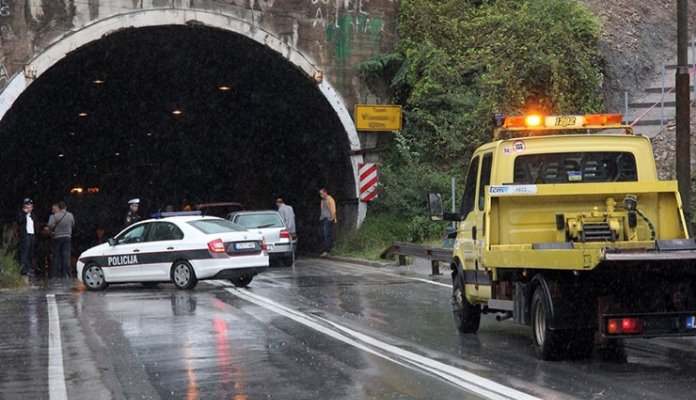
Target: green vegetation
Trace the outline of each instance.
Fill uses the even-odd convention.
[[[377,245],[368,240],[373,229],[381,229],[379,237],[410,237],[417,242],[436,237],[442,232],[442,225],[433,225],[425,219],[427,191],[449,194],[450,177],[457,177],[460,194],[470,153],[479,145],[489,140],[493,128],[491,115],[497,111],[510,115],[533,111],[566,114],[602,111],[602,85],[601,56],[598,44],[600,25],[597,19],[575,0],[402,0],[399,27],[400,40],[393,54],[380,55],[360,65],[360,76],[376,93],[385,93],[404,108],[404,129],[396,133],[392,146],[383,155],[380,196],[371,206],[370,215],[361,229],[362,240],[349,241],[344,247],[356,255],[371,252]],[[394,221],[390,225],[374,226],[385,221]]]
[[[412,242],[421,242],[438,237],[442,234],[444,227],[443,223],[430,223],[424,215],[418,215],[405,220],[403,215],[396,213],[374,213],[370,211],[359,231],[355,231],[337,245],[333,254],[372,260],[378,260],[381,253],[395,241]]]
[[[20,274],[20,265],[17,260],[15,254],[15,249],[14,236],[11,227],[5,227],[0,238],[0,288],[8,288],[25,286],[25,285]]]

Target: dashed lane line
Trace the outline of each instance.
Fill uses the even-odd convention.
[[[437,376],[456,386],[487,399],[500,400],[536,400],[537,398],[528,394],[479,376],[472,373],[394,346],[336,323],[320,317],[298,311],[244,289],[229,288],[227,282],[215,281],[210,282],[225,287],[226,291],[242,299],[285,317],[349,345],[400,365],[422,372],[426,372]]]
[[[67,393],[63,363],[62,343],[60,325],[60,321],[57,304],[55,298],[55,294],[47,294],[48,317],[49,327],[48,331],[49,351],[48,376],[49,396],[49,400],[67,400]]]

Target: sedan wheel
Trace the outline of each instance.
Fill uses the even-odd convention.
[[[97,265],[93,264],[86,267],[83,272],[83,281],[86,286],[89,290],[100,290],[104,289],[107,285],[102,268]]]
[[[173,282],[178,289],[192,289],[196,286],[198,281],[192,266],[189,262],[185,261],[178,261],[173,265],[171,274]]]
[[[253,276],[242,276],[229,280],[237,287],[245,287],[249,285],[253,278]]]

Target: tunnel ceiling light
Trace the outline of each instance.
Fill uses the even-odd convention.
[[[79,113],[78,116],[80,117],[84,117],[88,116],[88,113],[83,111]]]
[[[100,85],[105,83],[105,80],[98,78],[97,78],[93,80],[93,83],[97,85]]]
[[[63,153],[59,153],[58,156],[60,158],[64,158],[64,154]]]
[[[146,136],[150,137],[154,135],[153,134],[152,132],[148,132],[147,131]]]
[[[120,152],[117,152],[113,155],[117,156],[120,156]]]
[[[223,83],[224,84],[220,84],[218,87],[219,90],[225,92],[231,90],[231,86]]]
[[[71,132],[68,134],[72,137],[76,136],[76,133],[75,132]]]
[[[172,114],[178,116],[184,113],[183,112],[181,109],[177,108],[175,108],[172,112]]]

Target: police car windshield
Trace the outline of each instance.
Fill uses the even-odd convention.
[[[213,234],[220,233],[233,232],[246,231],[246,229],[241,226],[226,220],[218,219],[210,219],[208,220],[197,220],[188,222],[190,225],[206,234]]]

